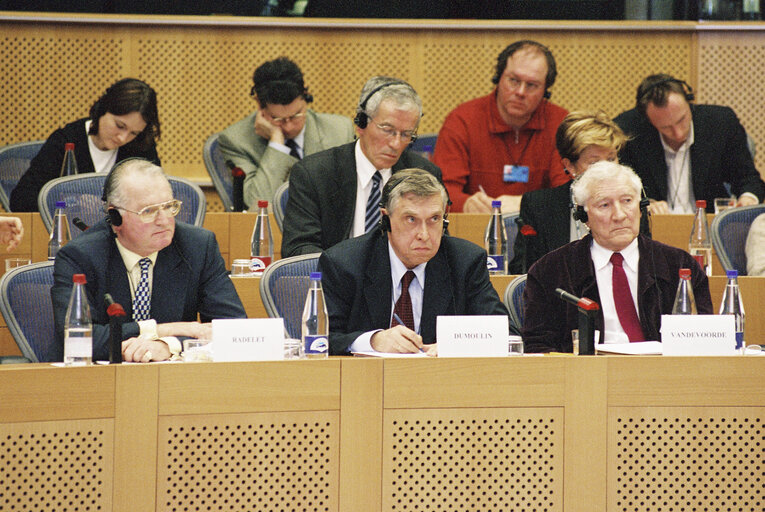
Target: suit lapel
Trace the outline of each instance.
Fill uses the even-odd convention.
[[[355,156],[355,142],[334,149],[338,152],[336,160],[337,164],[334,180],[328,193],[329,201],[326,207],[331,208],[328,212],[334,219],[333,223],[344,238],[349,238],[354,217],[358,177],[357,176]]]
[[[389,327],[391,314],[392,292],[390,259],[387,244],[387,238],[383,233],[383,236],[374,236],[372,243],[376,245],[371,252],[371,256],[366,269],[363,287],[363,294],[370,317],[371,325]]]
[[[129,318],[132,318],[132,300],[131,285],[127,274],[127,270],[114,240],[112,240],[110,245],[109,260],[107,264],[107,272],[109,276],[109,282],[106,287],[107,292],[111,294],[113,299],[122,306]]]
[[[171,318],[183,318],[183,310],[186,294],[186,289],[191,278],[187,266],[183,264],[183,260],[178,252],[174,243],[159,252],[156,262],[153,276],[151,305],[151,317],[161,321],[167,321]]]

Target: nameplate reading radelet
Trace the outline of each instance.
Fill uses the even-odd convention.
[[[508,317],[503,315],[489,315],[485,316],[437,316],[437,331],[438,357],[504,357],[508,355]]]
[[[281,318],[259,319],[220,319],[212,321],[212,352],[214,361],[249,361],[280,360],[284,358],[284,324]]]

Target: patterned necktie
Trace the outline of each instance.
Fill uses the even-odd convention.
[[[394,307],[394,313],[400,317],[403,321],[405,326],[414,331],[414,321],[411,297],[409,293],[409,287],[415,276],[414,271],[408,270],[401,279],[401,294]],[[399,324],[394,317],[391,322],[391,328]]]
[[[139,262],[141,270],[140,280],[135,292],[135,297],[133,303],[133,321],[149,320],[150,316],[150,312],[151,296],[149,288],[149,268],[152,261],[148,258],[142,258]]]
[[[290,155],[299,160],[301,160],[301,158],[300,154],[298,150],[298,144],[292,139],[287,139],[284,144],[290,148]]]
[[[613,296],[617,315],[621,325],[631,342],[640,341],[644,341],[645,339],[634,304],[626,274],[623,268],[623,257],[620,253],[616,252],[611,255],[610,260],[612,264],[612,284]]]
[[[379,223],[381,216],[380,207],[381,193],[380,186],[382,177],[378,170],[372,177],[372,187],[368,199],[366,210],[365,232],[368,232],[372,229]]]

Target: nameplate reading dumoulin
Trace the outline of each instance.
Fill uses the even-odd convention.
[[[733,315],[662,315],[661,333],[664,356],[690,355],[695,356],[702,355],[736,355],[735,324]]]
[[[284,359],[284,324],[282,318],[259,319],[218,319],[212,321],[212,346],[213,360],[217,362],[224,361],[250,361],[279,360]]]
[[[437,331],[438,357],[504,357],[508,355],[508,317],[504,315],[489,315],[485,316],[437,316]]]

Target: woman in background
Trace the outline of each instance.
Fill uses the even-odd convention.
[[[130,157],[141,157],[160,165],[160,161],[156,151],[156,141],[160,135],[160,125],[157,108],[156,93],[149,85],[139,79],[125,78],[111,85],[91,108],[89,118],[80,119],[54,131],[48,138],[11,194],[10,207],[13,212],[28,211],[38,211],[37,197],[45,183],[60,176],[66,142],[74,143],[74,150],[78,173],[98,172],[107,173],[117,163]]]

